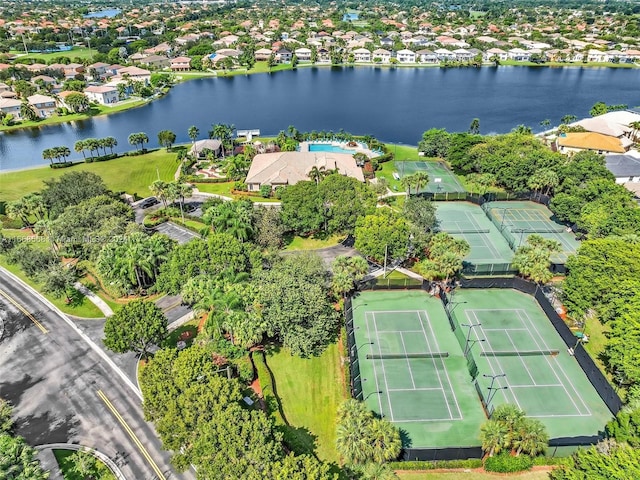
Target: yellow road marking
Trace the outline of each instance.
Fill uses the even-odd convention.
[[[0,289],[0,295],[6,299],[22,312],[26,316],[43,332],[41,333],[47,334],[48,330],[29,312],[21,305],[8,295],[4,290]]]
[[[159,479],[166,480],[166,478],[162,472],[138,438],[120,414],[102,391],[98,389],[97,394],[103,401],[116,418],[118,420],[149,463]]]

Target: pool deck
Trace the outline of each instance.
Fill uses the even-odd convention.
[[[318,141],[306,142],[299,142],[299,152],[309,152],[310,150],[309,145],[328,145],[339,148],[354,154],[357,153],[362,153],[366,155],[370,158],[378,157],[380,154],[362,146],[359,142],[357,147],[351,147],[347,146],[347,142],[325,141]]]

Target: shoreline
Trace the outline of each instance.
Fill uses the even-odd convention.
[[[96,117],[107,116],[125,112],[137,108],[145,106],[170,94],[173,87],[179,84],[198,79],[207,78],[224,78],[245,75],[268,74],[312,67],[346,68],[363,67],[387,68],[391,69],[400,68],[404,69],[413,68],[417,69],[428,68],[456,69],[465,68],[475,69],[480,68],[515,67],[550,68],[582,68],[639,69],[640,65],[632,64],[609,64],[589,63],[585,64],[554,62],[539,64],[531,62],[512,62],[496,65],[492,63],[484,63],[478,66],[466,65],[418,64],[395,64],[387,63],[383,64],[374,62],[333,65],[329,63],[306,63],[300,63],[294,68],[289,64],[285,64],[286,68],[282,68],[283,64],[277,65],[274,70],[268,70],[256,69],[252,70],[240,69],[234,71],[192,72],[180,72],[185,76],[180,78],[166,93],[143,101],[134,101],[130,107],[119,109],[115,111],[104,111],[94,115],[78,115],[72,119],[66,119],[67,116],[61,117],[48,117],[59,119],[61,121],[46,121],[29,125],[0,126],[0,134],[27,129],[32,129],[89,120]],[[13,170],[0,170],[0,172],[17,171]],[[175,77],[181,77],[177,73]]]

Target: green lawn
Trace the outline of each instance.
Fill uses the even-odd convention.
[[[395,179],[392,172],[396,172],[395,161],[388,161],[380,165],[381,168],[375,172],[377,178],[385,178],[387,182],[390,189],[394,192],[400,192],[404,191],[404,187],[400,184],[400,181]]]
[[[415,146],[402,145],[392,144],[386,144],[387,148],[394,153],[394,159],[398,161],[406,161],[419,160],[426,161],[425,157],[420,157],[418,154],[418,148]]]
[[[179,164],[176,160],[177,150],[168,152],[164,149],[159,149],[143,155],[128,157],[127,156],[104,162],[90,163],[81,163],[68,168],[54,169],[47,167],[4,173],[0,174],[0,202],[15,200],[29,193],[38,191],[42,189],[44,180],[59,177],[65,173],[72,171],[89,171],[100,175],[104,180],[108,188],[116,192],[122,191],[142,197],[150,196],[149,186],[159,177],[165,181],[172,181]]]
[[[285,250],[293,251],[306,250],[313,250],[332,246],[336,245],[346,237],[343,235],[332,235],[328,236],[322,236],[302,237],[298,236],[290,237],[286,237],[285,240],[286,245]]]
[[[82,294],[74,290],[71,296],[72,302],[68,305],[64,298],[56,298],[48,294],[41,293],[41,284],[30,279],[20,270],[19,266],[8,264],[5,255],[0,255],[0,265],[18,277],[38,291],[46,298],[63,312],[67,314],[83,318],[103,318],[104,316],[102,312]]]
[[[185,335],[185,343],[189,346],[192,344],[198,332],[198,328],[199,320],[194,319],[182,325],[176,329],[171,332],[164,342],[164,347],[175,348],[177,347],[177,344],[183,334]]]
[[[54,59],[61,57],[66,57],[72,59],[76,58],[85,59],[89,59],[96,55],[99,52],[97,50],[84,47],[75,47],[70,51],[47,53],[30,53],[26,55],[22,54],[24,52],[18,51],[11,51],[10,53],[19,55],[19,59],[27,58],[36,60],[40,63],[52,63]]]
[[[195,187],[201,192],[202,192],[220,195],[238,200],[239,199],[247,199],[253,202],[279,202],[279,200],[275,198],[264,198],[258,195],[241,195],[233,193],[232,192],[235,182],[231,181],[232,182],[214,183],[195,183]]]
[[[606,376],[611,380],[611,377],[600,357],[603,352],[608,341],[607,336],[609,332],[609,328],[605,325],[602,325],[596,317],[590,316],[586,322],[585,332],[589,338],[589,342],[583,345],[585,349],[590,355],[603,373]]]
[[[133,98],[119,103],[113,106],[97,105],[92,106],[87,112],[60,116],[56,115],[47,118],[34,121],[24,121],[8,126],[0,125],[0,131],[8,131],[31,127],[38,127],[63,123],[81,120],[97,116],[109,114],[138,107],[147,104],[149,100],[146,100]]]
[[[53,452],[62,473],[64,480],[85,480],[85,477],[73,471],[73,462],[68,458],[75,453],[75,451],[69,450],[59,450],[55,449]],[[116,478],[106,465],[102,461],[98,460],[98,467],[100,472],[99,476],[93,477],[96,480],[116,480]]]
[[[306,446],[306,451],[315,451],[320,459],[336,463],[338,459],[335,449],[335,428],[337,407],[344,398],[343,383],[341,376],[341,364],[338,345],[332,343],[321,356],[304,359],[292,356],[284,348],[267,354],[267,363],[275,379],[275,387],[285,418],[289,425],[287,435],[295,437],[297,445]],[[261,384],[265,395],[273,395],[274,390],[269,378],[266,382],[261,377]]]
[[[489,480],[506,479],[523,480],[544,480],[548,479],[548,475],[546,471],[534,471],[512,474],[495,474],[473,471],[464,471],[460,470],[449,472],[420,472],[398,471],[396,472],[401,480]]]

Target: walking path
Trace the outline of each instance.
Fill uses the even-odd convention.
[[[74,283],[74,288],[87,297],[93,304],[97,306],[106,317],[112,316],[114,313],[110,306],[103,300],[85,286],[78,282]]]

